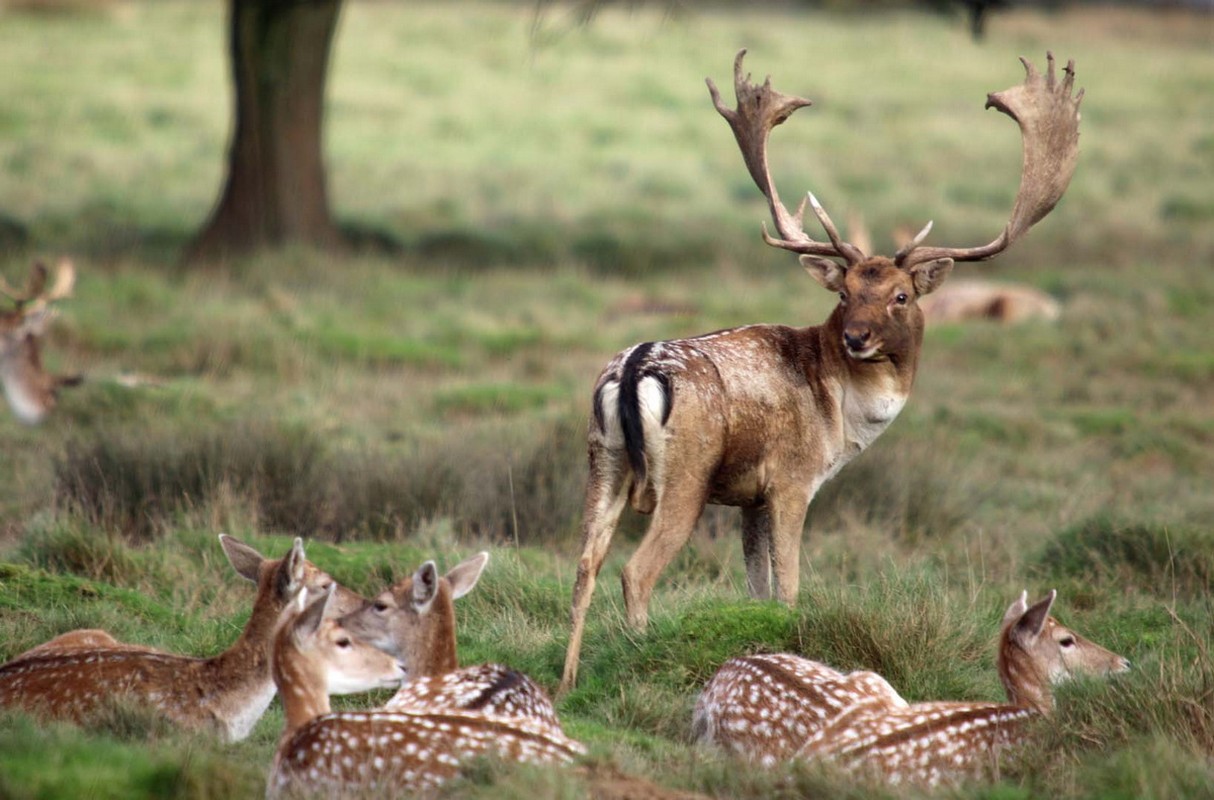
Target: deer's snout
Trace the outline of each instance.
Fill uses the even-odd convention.
[[[872,330],[866,326],[855,326],[846,328],[843,334],[844,344],[850,351],[859,352],[867,348],[872,337]]]

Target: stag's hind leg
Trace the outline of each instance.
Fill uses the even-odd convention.
[[[582,550],[573,592],[572,611],[572,626],[562,678],[558,692],[563,694],[575,685],[585,621],[597,578],[628,496],[628,481],[629,473],[624,454],[619,451],[592,448],[582,522]]]
[[[652,520],[645,536],[632,557],[622,570],[621,579],[628,621],[634,628],[645,629],[648,621],[648,606],[653,589],[659,575],[690,538],[706,502],[704,487],[698,481],[669,481],[659,495]]]

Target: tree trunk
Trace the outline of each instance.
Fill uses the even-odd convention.
[[[342,0],[231,0],[230,41],[235,97],[235,121],[224,188],[211,217],[187,251],[187,261],[220,259],[282,244],[299,242],[327,248],[338,246],[342,240],[329,212],[322,151],[325,79]]]

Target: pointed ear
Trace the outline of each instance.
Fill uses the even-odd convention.
[[[827,258],[803,254],[799,257],[799,261],[808,273],[812,277],[821,285],[830,291],[837,292],[843,291],[846,272],[846,267],[834,261]]]
[[[311,601],[307,601],[307,590],[301,589],[298,594],[298,602],[304,606],[293,623],[292,634],[298,642],[315,634],[324,618],[326,608],[333,594],[333,586],[331,585],[324,593]]]
[[[452,598],[457,599],[467,594],[474,588],[482,574],[489,558],[489,552],[482,552],[466,560],[450,570],[445,577],[450,582],[452,589]]]
[[[910,268],[910,274],[918,297],[925,296],[938,288],[951,272],[954,265],[953,259],[946,257],[915,265]]]
[[[1000,627],[1005,627],[1020,619],[1024,614],[1028,607],[1027,600],[1027,590],[1023,590],[1021,596],[1014,602],[1009,607],[1006,611]]]
[[[255,583],[259,582],[261,564],[265,561],[264,557],[254,549],[229,535],[221,532],[219,539],[226,556],[237,573],[248,580]]]
[[[415,573],[413,578],[412,605],[419,615],[428,612],[437,594],[438,584],[439,579],[436,566],[433,561],[426,561]]]
[[[1056,597],[1056,590],[1051,590],[1046,597],[1027,609],[1015,626],[1013,633],[1020,641],[1029,642],[1034,640],[1040,635],[1049,616],[1050,610]]]
[[[303,583],[307,564],[301,537],[296,537],[291,549],[283,559],[278,571],[278,589],[281,597],[289,597],[304,584]]]

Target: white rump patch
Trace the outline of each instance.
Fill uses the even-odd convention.
[[[603,423],[603,434],[606,446],[611,449],[621,449],[624,445],[623,435],[618,412],[619,383],[616,379],[605,382],[598,394],[599,407],[598,411]]]

